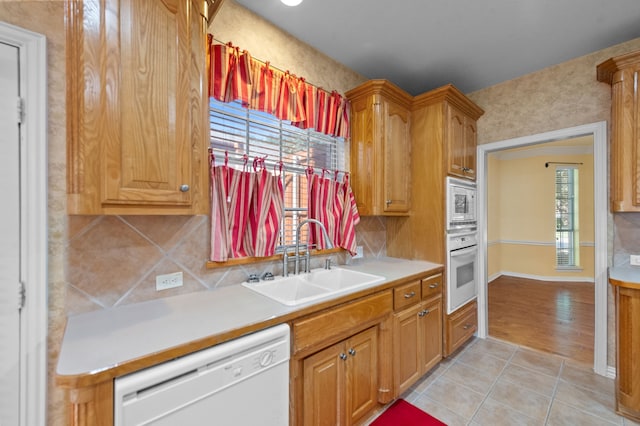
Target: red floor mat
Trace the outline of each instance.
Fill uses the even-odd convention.
[[[402,399],[398,399],[377,418],[369,426],[446,426],[446,424],[431,416],[413,405]]]

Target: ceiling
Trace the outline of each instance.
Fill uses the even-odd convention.
[[[411,94],[416,95],[451,82],[465,94],[545,68],[640,36],[640,0],[328,0],[305,0],[297,7],[284,6],[279,0],[234,0],[265,19],[332,58],[370,79],[388,79]]]

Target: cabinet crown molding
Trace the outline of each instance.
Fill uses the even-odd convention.
[[[432,90],[423,94],[416,96],[413,101],[412,110],[416,110],[440,102],[446,101],[455,106],[468,116],[474,120],[478,120],[484,113],[484,110],[471,101],[458,89],[452,84],[449,84]]]
[[[637,51],[611,58],[601,63],[597,67],[597,79],[598,81],[607,83],[611,85],[613,81],[614,74],[618,71],[626,68],[640,65],[640,51]]]
[[[407,108],[411,106],[413,97],[391,82],[385,79],[373,79],[375,80],[370,80],[349,91],[345,92],[345,96],[350,100],[356,99],[363,96],[368,96],[372,94],[379,94]]]

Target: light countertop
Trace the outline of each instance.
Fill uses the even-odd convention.
[[[261,295],[238,284],[213,290],[182,295],[71,316],[68,318],[57,367],[58,378],[94,375],[117,368],[123,364],[135,362],[155,354],[196,341],[210,339],[217,336],[220,342],[247,332],[255,331],[259,327],[265,327],[292,320],[299,315],[326,308],[332,304],[348,301],[349,294],[340,295],[328,300],[296,306],[286,306]],[[443,267],[430,262],[385,258],[365,261],[357,261],[350,265],[343,265],[339,267],[385,276],[386,281],[369,289],[359,289],[353,292],[361,296],[384,288],[387,284]]]
[[[640,266],[622,265],[624,266],[617,266],[609,268],[609,278],[620,282],[624,282],[630,284],[636,284],[640,286]]]

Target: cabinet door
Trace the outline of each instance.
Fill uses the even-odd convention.
[[[396,391],[396,395],[400,395],[410,387],[421,375],[421,365],[419,345],[420,330],[419,329],[420,324],[418,315],[422,308],[421,305],[417,305],[395,314],[394,319],[394,386]]]
[[[352,101],[351,107],[351,148],[350,159],[352,180],[351,178],[351,184],[358,210],[361,215],[373,215],[373,191],[376,184],[374,178],[374,174],[376,170],[374,162],[374,144],[373,139],[374,135],[373,122],[373,99],[369,96]]]
[[[350,425],[354,424],[365,415],[369,413],[377,405],[378,377],[378,353],[377,328],[373,327],[348,339],[345,343],[346,352],[348,356],[347,367],[347,379],[345,397],[345,424]]]
[[[346,355],[344,351],[344,344],[341,342],[304,359],[303,366],[304,383],[303,412],[305,426],[333,426],[341,424],[340,411],[343,407],[340,401],[344,396],[343,389],[345,385],[345,367]]]
[[[465,134],[465,117],[463,113],[449,104],[446,104],[446,121],[447,131],[446,138],[448,165],[448,174],[455,175],[461,177],[465,177],[464,171],[466,167],[465,163],[466,159]]]
[[[465,116],[464,135],[464,166],[465,168],[464,173],[465,177],[475,180],[476,176],[476,158],[477,136],[477,130],[475,121]]]
[[[410,199],[411,153],[410,112],[405,108],[393,102],[383,101],[384,139],[382,148],[384,152],[384,180],[383,207],[385,212],[407,212],[410,208]]]
[[[446,104],[447,137],[446,135],[448,170],[448,174],[470,179],[475,179],[477,135],[476,123],[462,112],[450,104]]]
[[[616,73],[612,85],[611,133],[610,148],[610,193],[611,211],[616,212],[640,212],[640,133],[637,129],[640,125],[640,112],[639,91],[637,83],[640,69],[640,65],[636,65],[636,67],[622,70]]]
[[[421,362],[421,373],[426,373],[442,359],[442,299],[438,298],[430,302],[423,304],[424,308],[421,311],[422,315],[420,318],[420,336],[421,354],[420,358]]]
[[[68,62],[68,97],[69,169],[68,174],[69,212],[73,214],[131,213],[193,213],[194,202],[200,203],[198,212],[206,212],[206,120],[205,67],[206,59],[205,38],[207,28],[203,1],[190,0],[138,1],[134,0],[69,0],[68,39],[71,44]]]

